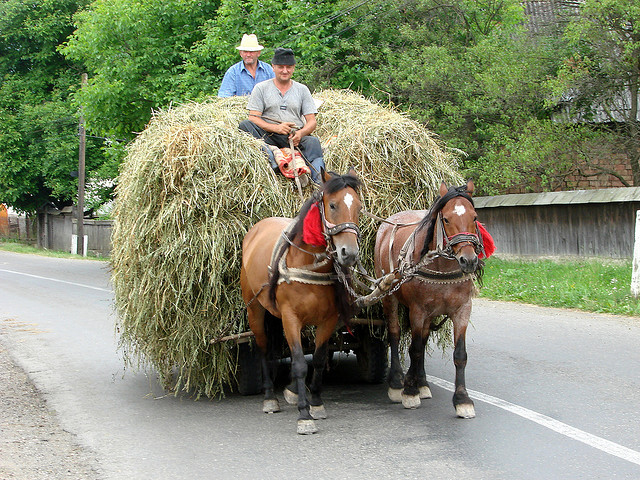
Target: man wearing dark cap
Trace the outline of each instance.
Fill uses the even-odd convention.
[[[294,146],[298,147],[311,166],[311,176],[313,181],[318,183],[321,169],[325,167],[322,150],[319,140],[310,134],[315,130],[317,109],[308,87],[291,79],[295,67],[295,58],[292,49],[277,48],[272,59],[272,65],[276,78],[257,83],[248,101],[249,119],[241,122],[239,128],[264,141],[270,145],[274,145],[280,148],[289,147],[289,137],[293,142]],[[272,167],[276,162],[271,159]]]

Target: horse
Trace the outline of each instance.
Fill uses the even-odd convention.
[[[276,217],[262,219],[251,228],[244,238],[242,247],[241,290],[247,309],[249,327],[254,334],[261,358],[264,394],[263,411],[270,414],[281,410],[274,392],[274,376],[275,370],[274,347],[279,341],[272,336],[274,331],[282,340],[282,329],[291,353],[291,383],[283,392],[288,403],[297,403],[298,411],[297,434],[310,434],[318,432],[314,419],[327,418],[321,395],[322,377],[328,356],[328,342],[340,320],[346,324],[353,315],[352,297],[349,292],[350,274],[348,269],[358,262],[360,233],[358,223],[361,206],[359,194],[360,182],[353,168],[345,176],[323,170],[321,172],[322,185],[304,204],[295,219]],[[308,397],[305,386],[307,367],[302,344],[301,329],[310,325],[315,326],[315,348],[312,361],[313,371]],[[281,322],[276,328],[271,325],[272,321]]]
[[[377,276],[400,269],[400,285],[381,300],[389,334],[391,366],[388,375],[388,396],[394,402],[401,402],[405,408],[417,408],[422,399],[431,398],[431,392],[425,374],[424,355],[430,332],[442,325],[433,323],[440,315],[452,319],[454,349],[453,358],[456,371],[453,403],[458,417],[471,418],[475,416],[474,404],[467,392],[465,382],[465,369],[467,361],[465,337],[472,307],[472,297],[475,292],[474,278],[481,278],[482,270],[483,243],[472,198],[474,183],[470,180],[466,185],[448,188],[444,182],[440,185],[439,196],[428,211],[416,210],[399,212],[388,218],[378,229],[374,253],[374,266]],[[408,308],[411,342],[409,349],[410,365],[404,379],[399,357],[400,329],[398,311],[399,303]]]

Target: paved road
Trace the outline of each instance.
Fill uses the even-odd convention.
[[[182,479],[279,478],[312,475],[318,478],[369,479],[373,478],[576,479],[640,479],[640,348],[640,320],[479,300],[475,304],[468,339],[467,385],[476,401],[477,418],[469,420],[456,419],[451,402],[450,382],[455,374],[450,351],[443,358],[438,351],[427,361],[434,397],[412,412],[388,402],[384,387],[354,382],[352,358],[343,358],[327,386],[325,400],[330,419],[321,422],[319,434],[303,437],[295,435],[295,407],[288,405],[280,415],[261,414],[261,398],[232,395],[220,400],[199,400],[164,395],[152,375],[124,370],[118,351],[107,263],[92,261],[57,259],[0,252],[0,341],[41,392],[63,428],[73,434],[95,462],[96,479]]]

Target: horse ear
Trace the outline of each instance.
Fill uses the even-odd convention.
[[[466,190],[466,191],[470,196],[473,194],[474,190],[474,183],[472,179],[469,179],[467,183]]]
[[[321,178],[323,183],[326,183],[330,178],[330,176],[322,166],[321,169]]]
[[[445,183],[446,182],[442,181],[439,192],[440,196],[442,197],[448,192],[448,188]]]
[[[352,177],[358,178],[356,170],[352,167],[350,167],[347,173],[347,175],[354,176]]]

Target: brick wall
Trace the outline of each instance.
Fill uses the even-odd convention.
[[[613,153],[594,162],[597,164],[603,165],[621,175],[627,185],[616,177],[607,173],[603,173],[594,168],[590,168],[583,165],[571,173],[566,175],[562,180],[557,182],[557,186],[553,191],[583,190],[630,186],[634,186],[632,175],[631,166],[627,156],[621,153]],[[507,189],[504,194],[525,193],[538,193],[543,191],[539,179],[532,178],[524,185],[517,186]]]

